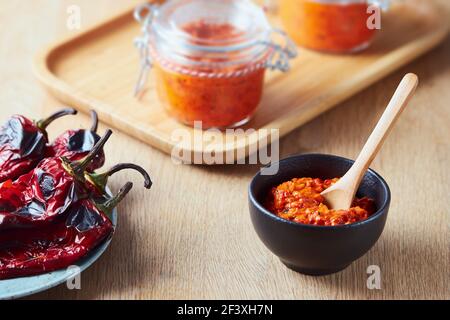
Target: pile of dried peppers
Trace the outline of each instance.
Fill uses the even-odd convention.
[[[50,143],[46,129],[49,124],[63,116],[76,114],[75,109],[64,109],[43,120],[34,121],[18,115],[11,117],[0,130],[0,280],[39,274],[69,267],[84,257],[101,243],[113,235],[114,227],[111,220],[112,211],[133,187],[131,182],[126,183],[116,195],[111,195],[105,190],[109,176],[125,169],[132,169],[141,173],[145,180],[145,187],[149,189],[152,183],[148,173],[142,168],[133,164],[119,164],[103,173],[94,172],[103,166],[105,159],[103,148],[113,132],[109,129],[102,138],[97,134],[98,118],[96,112],[91,112],[93,124],[89,130],[70,130],[65,132]]]

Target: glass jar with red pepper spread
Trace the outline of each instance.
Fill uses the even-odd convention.
[[[226,128],[240,126],[250,119],[260,102],[262,97],[266,68],[279,69],[286,72],[289,67],[289,60],[296,55],[296,48],[282,32],[271,28],[262,9],[249,0],[189,0],[175,1],[171,0],[160,6],[146,5],[136,8],[135,17],[144,25],[144,36],[138,40],[143,58],[144,66],[153,66],[156,78],[156,88],[160,99],[170,114],[182,123],[193,126],[195,122],[201,122],[203,128]],[[137,90],[141,89],[145,77],[141,77]],[[274,40],[283,40],[278,45]]]
[[[378,29],[373,26],[371,17],[376,13],[372,8],[381,13],[381,9],[386,9],[388,5],[388,0],[280,0],[280,15],[284,26],[292,39],[298,44],[305,47],[321,51],[336,53],[348,53],[360,51],[368,47],[371,43]]]

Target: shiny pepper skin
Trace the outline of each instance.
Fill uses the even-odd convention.
[[[81,129],[77,130],[69,130],[60,135],[47,149],[47,155],[51,157],[63,157],[71,161],[75,161],[80,160],[87,156],[89,152],[93,149],[96,143],[100,140],[100,136],[97,133],[99,119],[97,113],[91,109],[92,127],[88,130]],[[87,171],[92,172],[102,167],[105,162],[105,155],[103,150],[101,150],[92,161],[87,168]]]
[[[59,157],[64,157],[72,161],[81,160],[91,151],[96,143],[100,140],[100,136],[95,132],[88,130],[68,130],[57,138],[50,147],[50,156]],[[86,170],[92,172],[102,167],[105,162],[105,156],[104,151],[101,151],[93,160]]]
[[[0,280],[34,275],[69,267],[74,264],[107,238],[112,235],[114,228],[109,218],[95,206],[91,200],[85,199],[70,207],[65,215],[58,218],[51,224],[41,228],[26,230],[9,230],[0,232]]]
[[[45,119],[35,122],[21,115],[13,115],[0,129],[0,183],[9,180],[13,180],[33,169],[45,156],[48,139],[46,131],[47,126],[55,120],[63,116],[76,114],[76,110],[68,108],[57,112]]]
[[[29,173],[22,176],[15,181],[8,181],[0,185],[0,231],[5,229],[14,228],[24,228],[35,227],[50,223],[55,217],[64,213],[71,204],[75,202],[86,193],[80,183],[66,169],[61,158],[46,158],[36,168]]]
[[[47,140],[46,135],[30,120],[22,116],[17,115],[10,118],[4,126],[0,130],[0,183],[9,179],[14,179],[28,172],[43,158],[45,147]]]
[[[0,280],[35,275],[69,267],[84,257],[114,233],[114,227],[110,219],[114,209],[123,200],[133,187],[132,182],[127,182],[114,197],[105,189],[109,176],[125,169],[134,169],[144,176],[144,186],[149,189],[152,183],[148,173],[142,168],[133,164],[117,164],[104,173],[89,172],[87,168],[104,147],[112,132],[108,130],[83,160],[72,161],[63,157],[56,157],[45,159],[30,173],[22,176],[16,181],[9,180],[0,185]]]
[[[86,198],[89,194],[85,185],[85,180],[84,176],[87,167],[100,152],[113,132],[109,129],[103,137],[82,161],[71,161],[65,158],[57,157],[47,158],[40,162],[38,166],[29,173],[22,176],[14,182],[10,181],[0,185],[0,233],[2,229],[27,228],[32,228],[41,227],[52,222],[56,217],[61,215],[73,204],[79,200]]]

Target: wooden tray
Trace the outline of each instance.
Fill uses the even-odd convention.
[[[140,34],[140,26],[133,20],[131,8],[125,12],[74,36],[62,40],[44,50],[35,60],[35,71],[38,78],[58,99],[83,111],[96,110],[104,122],[170,154],[176,144],[192,156],[202,157],[205,146],[217,153],[233,153],[239,158],[247,156],[250,150],[266,141],[266,136],[257,133],[236,133],[233,142],[222,143],[216,134],[204,132],[202,145],[194,147],[189,143],[181,144],[171,136],[176,129],[185,129],[192,136],[198,131],[179,124],[165,113],[157,98],[153,76],[149,78],[146,95],[139,101],[132,96],[139,69],[138,53],[133,45],[134,38]],[[327,55],[301,49],[298,57],[293,62],[293,69],[287,75],[275,72],[268,74],[263,101],[254,118],[244,129],[279,129],[280,136],[284,135],[377,81],[396,69],[406,64],[439,44],[446,36],[448,31],[447,16],[431,1],[412,0],[393,7],[383,19],[383,28],[373,46],[363,53],[349,56]]]

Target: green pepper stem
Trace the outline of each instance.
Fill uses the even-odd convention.
[[[50,125],[55,120],[67,115],[73,115],[77,114],[77,110],[76,110],[72,108],[66,108],[56,112],[48,117],[44,119],[37,121],[36,125],[40,130],[45,131],[49,124]]]
[[[104,202],[99,204],[97,204],[98,210],[99,209],[105,213],[105,214],[110,215],[112,211],[125,197],[130,191],[133,187],[133,183],[129,182],[127,182],[119,191],[117,194]]]
[[[97,188],[103,193],[104,193],[107,182],[108,182],[108,178],[116,173],[126,169],[130,169],[138,171],[144,178],[144,188],[150,189],[152,185],[152,182],[150,177],[146,170],[139,166],[135,164],[127,163],[121,163],[123,164],[118,164],[114,166],[107,171],[103,173],[99,174],[93,173],[86,173],[87,179],[89,181]]]
[[[99,121],[97,112],[95,110],[91,110],[90,113],[92,121],[92,125],[90,130],[95,133],[97,132],[98,126]]]
[[[112,134],[112,130],[108,129],[103,137],[97,142],[93,148],[85,158],[79,161],[73,162],[71,165],[73,172],[76,176],[81,177],[84,179],[84,173],[86,169],[88,166],[101,151],[106,143],[109,139]]]

